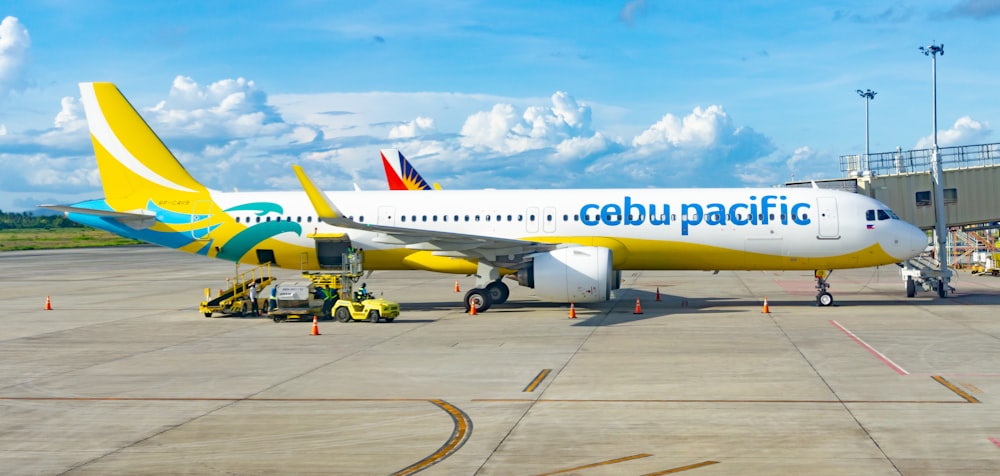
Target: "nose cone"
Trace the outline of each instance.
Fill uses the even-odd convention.
[[[925,250],[928,245],[929,239],[926,233],[913,225],[904,222],[908,229],[906,230],[907,242],[909,246],[904,256],[900,257],[901,260],[909,259],[920,255]]]
[[[908,223],[901,220],[892,220],[891,225],[882,229],[889,232],[882,236],[880,242],[883,248],[892,258],[898,262],[904,261],[920,255],[926,248],[928,244],[928,238],[926,233],[918,228]]]

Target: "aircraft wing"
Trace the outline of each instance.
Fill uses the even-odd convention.
[[[315,186],[299,165],[292,165],[296,174],[320,218],[323,222],[342,228],[362,230],[380,233],[377,242],[403,246],[408,249],[433,251],[435,255],[468,258],[484,259],[500,266],[510,267],[523,262],[525,256],[532,253],[547,251],[557,248],[558,244],[438,231],[425,230],[356,222],[341,212],[320,189]]]
[[[147,228],[155,224],[156,218],[156,213],[146,210],[138,210],[129,212],[125,212],[110,210],[105,210],[65,205],[40,205],[37,207],[69,213],[73,213],[110,218],[134,229],[138,230]]]

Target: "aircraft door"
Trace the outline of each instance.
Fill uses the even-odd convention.
[[[837,203],[835,197],[817,197],[817,204],[818,238],[823,239],[839,239],[839,222],[837,210]]]
[[[196,240],[209,240],[215,219],[214,214],[214,206],[212,200],[197,200],[193,202],[190,218],[190,233],[192,238]]]
[[[556,209],[553,207],[545,207],[542,214],[540,218],[542,221],[543,227],[543,231],[547,233],[551,233],[555,232],[557,219],[556,214]]]
[[[532,233],[537,233],[539,230],[539,222],[540,218],[539,209],[536,207],[530,207],[526,209],[524,219],[527,232]]]

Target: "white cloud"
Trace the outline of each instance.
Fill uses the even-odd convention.
[[[717,143],[723,134],[733,134],[735,130],[730,119],[721,106],[713,105],[705,109],[696,106],[692,113],[680,119],[673,115],[668,113],[659,121],[634,138],[632,142],[633,146],[640,149],[655,150],[672,147],[683,148],[703,148]]]
[[[25,74],[25,67],[30,46],[30,38],[27,28],[19,22],[18,18],[11,16],[7,16],[0,23],[0,97],[12,91],[23,90],[27,85],[27,80]]]
[[[987,140],[992,132],[988,123],[974,120],[968,116],[963,116],[957,120],[951,128],[938,132],[938,143],[939,147],[944,147],[982,143]],[[929,135],[920,139],[914,147],[916,149],[929,149],[933,147],[933,135]]]
[[[508,154],[516,154],[532,150],[551,148],[570,138],[593,136],[590,131],[591,111],[589,106],[578,104],[574,98],[566,93],[559,91],[550,97],[551,106],[528,106],[521,114],[512,104],[495,104],[491,110],[477,112],[467,118],[460,131],[460,143],[464,147],[476,150]]]
[[[8,134],[6,126],[4,124],[0,124],[0,136],[4,136]]]
[[[428,134],[434,132],[434,119],[426,117],[417,117],[416,119],[394,127],[389,132],[388,138],[392,139],[405,138],[410,138]]]
[[[168,98],[145,111],[147,115],[151,115],[152,123],[159,126],[158,133],[168,136],[175,135],[189,137],[237,137],[242,138],[280,134],[291,129],[267,102],[266,94],[256,89],[254,82],[243,78],[221,80],[204,87],[199,86],[192,78],[179,76],[174,79]]]

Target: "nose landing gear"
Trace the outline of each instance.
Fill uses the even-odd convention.
[[[816,288],[818,292],[817,297],[816,295],[817,304],[824,307],[832,305],[833,301],[833,296],[827,290],[831,286],[827,281],[832,274],[833,270],[816,270],[814,274],[817,281]]]

